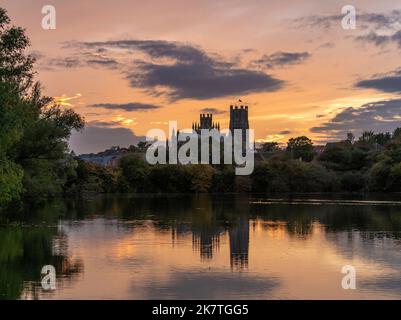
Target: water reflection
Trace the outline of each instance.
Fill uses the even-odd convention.
[[[17,299],[21,297],[25,299],[37,299],[43,295],[51,295],[51,292],[44,292],[39,285],[40,277],[40,272],[43,266],[50,264],[55,267],[58,277],[57,287],[61,288],[73,284],[83,272],[83,262],[81,259],[73,260],[69,259],[67,236],[58,232],[56,228],[42,227],[38,227],[12,226],[14,227],[0,228],[0,295],[2,299]]]
[[[231,267],[242,269],[248,266],[249,242],[249,219],[245,216],[242,215],[230,224],[229,232],[230,250],[230,263]]]
[[[401,298],[401,205],[391,202],[365,202],[361,198],[357,203],[309,200],[274,201],[244,196],[157,196],[143,195],[127,197],[99,197],[83,200],[57,201],[19,212],[14,212],[0,228],[0,294],[3,299],[101,298],[130,299],[163,298],[210,298],[214,299],[271,298]],[[57,273],[57,291],[45,293],[40,286],[40,269],[47,264],[55,265]],[[341,288],[341,267],[346,264],[355,265],[358,273],[358,290],[346,291]]]

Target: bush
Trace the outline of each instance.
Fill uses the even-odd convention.
[[[358,192],[367,189],[366,177],[360,172],[354,171],[350,172],[346,172],[344,173],[340,176],[341,186],[341,190],[345,191],[354,192]]]
[[[146,190],[146,186],[150,169],[149,165],[138,155],[132,154],[122,158],[119,165],[120,170],[119,181],[119,186],[121,191],[126,192],[142,192]]]

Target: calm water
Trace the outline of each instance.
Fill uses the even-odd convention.
[[[214,196],[165,196],[105,197],[76,201],[57,201],[28,210],[22,215],[14,215],[12,222],[0,226],[0,298],[7,299],[271,299],[343,299],[401,298],[401,203],[387,199],[360,199],[356,201],[324,199],[271,199],[243,196],[212,197]],[[52,292],[43,291],[40,284],[40,270],[45,265],[55,265],[57,272],[57,289]],[[341,286],[341,267],[352,264],[357,270],[357,290],[344,290]]]

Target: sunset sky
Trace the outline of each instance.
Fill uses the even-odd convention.
[[[401,3],[391,0],[332,1],[310,0],[236,0],[170,1],[154,0],[143,1],[123,0],[106,1],[92,0],[79,1],[51,0],[1,0],[1,6],[7,9],[13,24],[25,27],[32,43],[30,52],[37,57],[38,78],[45,86],[45,94],[54,97],[66,107],[71,107],[86,118],[87,126],[83,134],[74,133],[70,146],[77,153],[97,152],[114,145],[126,146],[134,144],[152,128],[166,128],[166,121],[177,120],[180,129],[189,128],[202,111],[212,112],[223,128],[228,128],[228,106],[241,99],[250,107],[250,124],[258,141],[274,141],[285,143],[290,137],[306,135],[319,144],[343,138],[349,131],[358,136],[362,130],[391,131],[401,124]],[[341,25],[342,16],[341,9],[345,5],[355,5],[357,12],[357,26],[355,30],[344,30]],[[42,6],[55,5],[57,12],[57,30],[42,30]]]

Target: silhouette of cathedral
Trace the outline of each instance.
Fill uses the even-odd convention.
[[[210,130],[215,129],[219,131],[220,131],[220,124],[218,123],[213,122],[213,116],[210,112],[209,114],[200,114],[200,120],[198,123],[196,122],[192,124],[192,129],[199,134],[200,134],[202,129]]]
[[[249,129],[248,110],[248,106],[239,106],[241,107],[231,105],[230,108],[230,123],[229,127],[231,131],[238,129],[244,130]]]
[[[230,107],[230,113],[229,128],[233,136],[235,130],[242,130],[242,145],[245,151],[246,143],[246,130],[249,129],[248,106],[240,105],[242,106],[232,105]],[[200,118],[199,122],[192,122],[192,130],[200,135],[202,129],[210,130],[215,129],[220,131],[220,124],[213,121],[213,114],[209,113],[205,114],[200,114]]]
[[[230,105],[230,115],[229,128],[232,132],[237,129],[242,130],[245,134],[247,129],[249,129],[248,106],[238,106]],[[213,121],[213,114],[209,113],[205,114],[200,114],[200,122],[192,122],[192,128],[196,133],[200,134],[202,129],[210,130],[215,129],[220,130],[220,124]]]
[[[231,105],[230,108],[230,123],[229,128],[233,137],[234,137],[234,130],[241,130],[242,132],[242,137],[241,141],[242,151],[243,155],[246,154],[247,144],[247,130],[249,129],[248,110],[248,106],[245,106],[241,105],[240,107]]]

